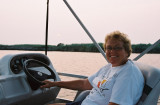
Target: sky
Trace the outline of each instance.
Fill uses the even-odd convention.
[[[128,35],[131,40],[131,43],[134,44],[144,43],[146,44],[150,43],[152,44],[156,42],[160,37],[160,0],[66,0],[70,5],[91,34],[95,40],[99,43],[103,43],[106,35],[107,34],[116,30],[118,30]],[[9,44],[7,45],[16,44],[45,44],[46,18],[47,0],[0,0],[0,44]],[[69,10],[63,1],[64,0],[50,0],[49,5],[49,19],[48,42],[49,45],[56,45],[59,43],[69,44],[78,43],[92,43],[92,41],[81,27]]]

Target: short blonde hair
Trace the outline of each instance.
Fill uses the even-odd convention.
[[[128,58],[129,57],[132,51],[131,42],[127,35],[123,33],[122,33],[119,31],[116,31],[112,32],[106,35],[105,40],[105,42],[103,46],[105,51],[106,51],[106,44],[108,40],[114,39],[119,40],[123,42],[123,46],[125,50],[128,54]]]

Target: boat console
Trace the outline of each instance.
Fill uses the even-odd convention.
[[[39,53],[25,53],[23,54],[6,55],[0,59],[0,105],[43,105],[51,101],[55,100],[61,88],[57,87],[53,87],[49,89],[44,89],[38,88],[42,85],[43,85],[42,81],[48,79],[52,81],[60,81],[60,79],[57,73],[48,57],[43,54]]]

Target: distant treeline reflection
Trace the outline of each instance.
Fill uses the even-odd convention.
[[[48,51],[64,51],[79,52],[99,52],[95,45],[93,44],[71,44],[67,45],[67,44],[60,43],[57,45],[48,45]],[[0,45],[0,50],[20,50],[35,51],[44,51],[45,49],[45,45],[41,45],[27,44],[23,44],[19,45]],[[153,44],[134,44],[133,46],[132,44],[133,53],[140,53],[152,45]],[[160,53],[160,44],[158,45],[150,51],[148,52],[151,53]],[[103,50],[103,44],[101,43],[99,43],[100,46]]]

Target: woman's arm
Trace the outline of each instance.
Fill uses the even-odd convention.
[[[54,86],[58,86],[58,87],[70,89],[75,90],[91,90],[92,88],[91,84],[89,83],[88,79],[83,79],[79,80],[67,81],[60,81],[54,82],[47,80],[46,80],[42,82],[46,84],[44,85],[42,85],[41,88],[49,88]]]

